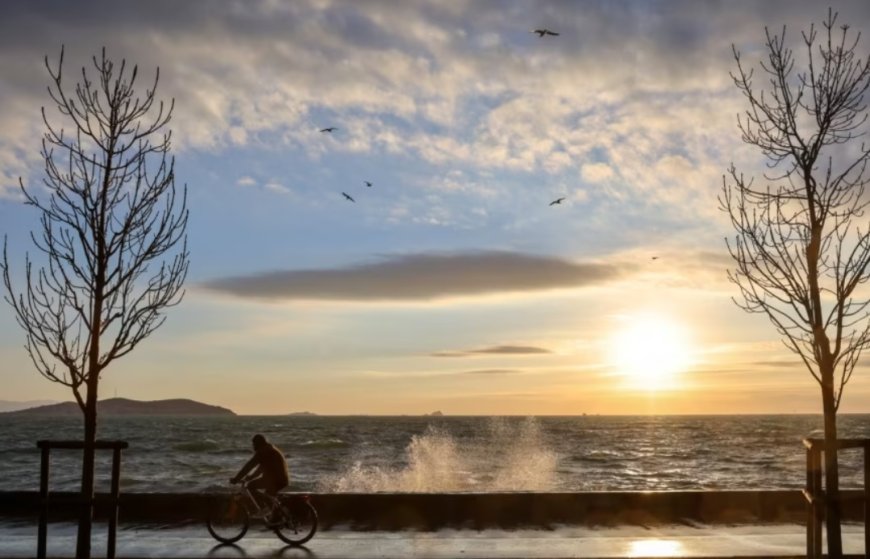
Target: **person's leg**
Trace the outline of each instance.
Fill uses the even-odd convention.
[[[283,489],[288,486],[285,484],[281,485],[276,483],[268,483],[264,485],[264,492],[270,496],[274,497]]]
[[[256,503],[259,508],[268,507],[269,503],[268,499],[265,498],[262,492],[268,490],[269,486],[264,479],[261,477],[250,481],[246,486],[250,491]]]
[[[281,486],[273,483],[269,483],[265,485],[264,493],[274,499],[277,499],[277,493],[287,485]],[[282,516],[276,509],[271,516],[267,517],[267,522],[272,523],[278,523],[282,521]]]

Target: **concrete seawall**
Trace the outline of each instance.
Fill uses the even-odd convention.
[[[668,491],[660,492],[500,493],[310,494],[324,528],[341,525],[363,530],[438,529],[444,527],[480,529],[487,528],[543,527],[561,524],[592,525],[648,525],[689,521],[705,523],[761,523],[806,522],[806,506],[800,491]],[[198,522],[206,518],[211,507],[226,496],[218,494],[128,493],[121,495],[120,517],[123,522],[163,523]],[[0,517],[36,517],[39,504],[38,492],[0,492]],[[74,512],[70,503],[76,494],[51,493],[51,520],[71,519]],[[863,513],[859,501],[847,501],[844,512],[846,520],[863,520]],[[98,515],[104,515],[105,506],[98,506]],[[284,498],[293,499],[295,494],[287,494]],[[845,494],[859,494],[857,490]]]

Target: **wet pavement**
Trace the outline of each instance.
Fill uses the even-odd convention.
[[[435,532],[402,531],[398,532],[367,532],[338,529],[318,532],[305,547],[287,546],[265,528],[255,527],[236,545],[216,545],[204,526],[195,525],[162,527],[124,525],[118,534],[117,556],[127,558],[250,558],[387,559],[399,558],[462,559],[553,558],[679,557],[797,557],[805,554],[805,528],[797,524],[716,526],[688,524],[684,525],[648,527],[632,526],[601,528],[571,526],[548,530],[443,530]],[[36,553],[36,524],[6,522],[0,524],[0,558],[34,557]],[[73,557],[75,548],[75,526],[67,523],[50,524],[48,557]],[[844,551],[848,554],[863,555],[863,524],[846,524],[844,528]],[[92,555],[105,557],[105,525],[96,525]]]

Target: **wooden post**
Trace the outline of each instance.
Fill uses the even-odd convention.
[[[812,450],[812,492],[814,496],[813,505],[813,557],[822,558],[822,518],[823,514],[822,507],[824,504],[824,493],[822,485],[822,449],[816,444]]]
[[[806,464],[807,470],[807,487],[802,491],[808,503],[806,539],[806,547],[807,557],[822,558],[822,524],[828,520],[824,515],[825,502],[828,497],[823,486],[823,469],[822,454],[824,447],[824,439],[804,439],[803,443],[807,450]],[[866,557],[870,557],[870,484],[870,438],[862,439],[838,439],[837,444],[838,449],[864,449],[863,462],[864,484],[863,493],[860,497],[863,502],[864,528],[864,548]]]
[[[116,546],[116,534],[118,519],[119,497],[120,456],[121,448],[120,444],[113,447],[111,479],[111,507],[109,513],[108,533],[107,544],[107,559],[114,559]]]
[[[814,502],[815,496],[813,488],[813,474],[812,476],[813,461],[812,457],[813,453],[811,446],[807,445],[806,452],[806,488],[805,497],[807,501],[806,508],[807,513],[806,526],[806,555],[808,559],[814,557],[814,539],[815,511]]]
[[[36,442],[41,451],[40,488],[40,505],[37,544],[37,559],[45,559],[47,554],[47,527],[49,500],[49,458],[51,449],[84,449],[87,445],[81,441],[53,441],[44,440]],[[109,522],[109,530],[107,542],[107,559],[114,559],[115,555],[117,525],[118,519],[120,476],[120,458],[121,450],[129,447],[128,443],[124,441],[96,441],[93,445],[94,449],[113,449],[113,454]],[[76,502],[85,505],[87,500],[79,498]]]
[[[45,559],[47,555],[47,540],[48,494],[49,468],[50,462],[49,458],[50,452],[50,447],[41,441],[36,444],[41,450],[40,481],[39,496],[40,494],[40,505],[37,548],[37,555],[38,559]]]
[[[864,553],[866,558],[870,553],[870,486],[867,485],[870,483],[870,441],[865,440],[863,448],[864,452]]]

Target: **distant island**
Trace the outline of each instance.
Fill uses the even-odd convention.
[[[444,415],[440,410],[436,410],[436,411],[426,414],[425,415],[425,416],[430,417],[440,417]]]
[[[318,416],[315,413],[306,411],[301,411],[303,412],[294,412],[286,414],[286,416],[291,417],[298,417],[302,416],[307,417],[314,417]]]
[[[57,400],[40,400],[18,401],[0,400],[0,413],[7,412],[16,411],[29,408],[57,403]]]
[[[112,398],[98,401],[97,412],[99,416],[236,416],[234,412],[226,408],[206,404],[187,399],[173,399],[149,401],[140,401],[123,398]],[[55,404],[38,406],[20,410],[7,412],[2,415],[31,416],[80,416],[82,412],[76,402],[64,402]]]

